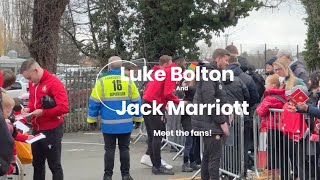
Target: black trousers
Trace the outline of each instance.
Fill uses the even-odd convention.
[[[219,180],[219,175],[220,161],[222,153],[222,135],[213,135],[211,136],[204,136],[203,139],[204,149],[202,161],[201,166],[201,179],[204,180]]]
[[[196,162],[196,164],[201,164],[200,148],[200,138],[199,136],[195,136],[193,139],[193,148],[192,150],[194,158],[194,162]]]
[[[253,122],[251,121],[245,121],[244,124],[244,162],[245,168],[244,172],[246,177],[246,175],[247,169],[251,168],[254,164],[254,160],[250,157],[248,151],[253,149],[253,143],[254,145],[253,136]]]
[[[61,123],[57,128],[49,130],[42,131],[38,131],[34,130],[32,135],[40,134],[38,133],[42,133],[47,136],[46,137],[46,138],[33,143],[32,144],[32,148],[33,162],[34,172],[33,179],[36,180],[45,180],[45,163],[46,159],[48,161],[49,169],[51,170],[52,174],[52,180],[63,180],[64,178],[63,170],[61,164],[61,143],[63,135],[63,124]]]
[[[104,161],[105,167],[104,171],[105,171],[104,175],[104,179],[107,177],[111,177],[113,174],[114,163],[115,155],[116,141],[118,138],[118,146],[120,153],[120,160],[121,164],[120,168],[122,176],[124,176],[129,175],[130,165],[130,156],[129,151],[130,139],[131,133],[121,134],[107,134],[103,133],[105,145],[105,150]]]
[[[154,136],[154,132],[159,130],[164,131],[165,131],[166,127],[165,126],[165,122],[164,122],[160,119],[163,117],[159,114],[160,115],[146,115],[144,116],[144,120],[146,127],[148,138],[148,150],[152,163],[155,168],[159,168],[161,165],[161,146],[162,136]],[[163,108],[162,110],[163,114],[165,110]],[[151,104],[152,103],[146,102],[143,103],[147,103]]]

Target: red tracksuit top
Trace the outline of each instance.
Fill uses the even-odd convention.
[[[29,81],[29,89],[30,93],[28,106],[26,107],[30,108],[30,113],[36,109],[43,109],[43,115],[39,117],[32,117],[31,123],[34,129],[39,131],[42,130],[48,130],[53,129],[59,126],[63,121],[63,115],[69,112],[68,99],[65,87],[59,79],[44,69],[43,76],[38,84],[34,84]],[[48,95],[54,99],[56,103],[56,107],[49,109],[44,109],[41,106],[41,98],[46,95]]]
[[[154,81],[149,81],[146,86],[143,97],[143,99],[151,103],[154,99],[155,100],[157,105],[159,104],[163,104],[163,108],[167,106],[168,101],[173,101],[176,105],[180,102],[179,98],[174,94],[174,92],[176,88],[177,82],[171,80],[171,69],[172,67],[176,67],[176,64],[172,63],[164,68],[162,69],[166,72],[166,76],[165,80],[161,81],[157,81],[154,77],[155,71],[159,70],[162,68],[159,66],[155,66],[152,68],[153,72],[151,76],[152,77]]]

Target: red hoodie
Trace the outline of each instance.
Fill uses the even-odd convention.
[[[163,69],[166,75],[165,80],[161,81],[157,81],[154,77],[155,71],[159,70],[162,68],[159,66],[155,66],[152,68],[153,72],[151,76],[154,81],[150,81],[147,83],[143,97],[143,99],[149,102],[151,102],[156,99],[156,104],[163,104],[163,108],[164,107],[166,106],[168,101],[173,101],[176,105],[180,102],[179,98],[174,94],[175,89],[178,82],[174,81],[171,80],[171,68],[173,67],[177,67],[176,64],[172,63],[171,64],[167,66]]]
[[[271,88],[273,89],[269,89],[264,92],[264,98],[257,108],[256,110],[258,115],[261,117],[262,117],[261,126],[259,127],[263,128],[266,127],[269,129],[280,129],[280,114],[278,113],[270,113],[269,110],[271,108],[282,109],[282,108],[284,105],[284,103],[280,101],[277,97],[271,95],[277,95],[283,98],[283,100],[286,100],[285,94],[285,90],[283,89],[279,89]]]
[[[36,130],[48,130],[53,129],[59,126],[63,121],[63,115],[69,112],[68,99],[65,87],[62,83],[58,78],[51,74],[46,70],[44,70],[43,76],[38,84],[29,83],[29,87],[30,95],[29,102],[27,107],[30,108],[30,113],[36,109],[43,109],[43,115],[39,117],[33,117],[31,122],[33,127]],[[41,98],[46,95],[48,95],[54,99],[56,103],[56,107],[49,109],[44,109],[41,106]]]

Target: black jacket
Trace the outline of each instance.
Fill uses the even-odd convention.
[[[14,141],[12,135],[13,134],[10,134],[5,120],[3,117],[2,112],[0,112],[0,176],[4,176],[9,169],[9,166],[11,162],[13,155],[13,151]]]
[[[224,81],[225,89],[227,95],[228,103],[233,104],[236,102],[234,101],[239,101],[239,103],[243,103],[243,101],[245,101],[249,102],[250,100],[250,95],[248,90],[246,86],[239,77],[234,76],[234,81],[230,81],[230,79],[231,78],[227,77],[227,81]]]
[[[259,95],[260,100],[263,95],[265,90],[265,81],[263,77],[259,74],[253,71],[248,71],[248,74],[251,76],[255,83],[257,87]]]
[[[238,64],[231,64],[226,68],[231,70],[234,72],[234,76],[236,76],[240,78],[244,83],[246,86],[248,90],[250,95],[250,99],[249,103],[250,107],[252,107],[260,102],[260,98],[259,96],[258,89],[252,77],[249,75],[243,72],[240,68]]]
[[[209,81],[205,81],[204,82],[202,78],[198,83],[197,81],[196,91],[193,100],[193,104],[197,105],[202,104],[217,104],[216,99],[220,99],[220,107],[227,103],[226,93],[224,89],[222,81]],[[227,122],[227,117],[220,112],[220,115],[216,115],[216,110],[214,107],[211,111],[212,113],[210,116],[208,113],[208,108],[203,109],[204,115],[194,115],[191,117],[192,123],[194,130],[199,131],[207,131],[211,130],[211,134],[224,134],[220,126],[220,125]],[[209,72],[217,68],[215,63],[211,63],[200,66],[202,68],[206,67]]]

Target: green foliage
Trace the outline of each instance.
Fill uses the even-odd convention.
[[[139,38],[135,45],[140,45],[140,49],[138,49],[139,55],[146,57],[150,61],[156,61],[162,54],[175,55],[181,55],[186,56],[190,59],[195,59],[199,56],[196,44],[199,40],[205,39],[207,44],[210,44],[210,40],[212,39],[212,33],[218,35],[227,27],[237,25],[238,19],[248,16],[250,11],[259,8],[262,4],[255,0],[247,0],[243,1],[233,0],[218,4],[211,0],[177,0],[173,2],[172,0],[156,0],[152,1],[146,0],[133,0],[129,4],[131,8],[135,9],[139,14],[136,19],[143,28],[140,29]]]
[[[185,56],[192,61],[198,59],[199,53],[196,44],[199,40],[205,40],[209,45],[213,34],[218,35],[227,27],[236,25],[239,19],[248,16],[250,11],[257,9],[262,6],[259,0],[229,0],[219,4],[212,0],[178,0],[174,1],[170,0],[98,0],[94,1],[88,0],[84,0],[87,4],[86,12],[81,14],[88,14],[89,36],[92,38],[83,42],[76,40],[77,46],[84,54],[101,60],[101,64],[105,64],[107,59],[113,55],[119,55],[124,59],[128,59],[138,57],[144,57],[149,61],[156,61],[162,54]],[[86,33],[85,37],[89,37]]]
[[[93,39],[92,44],[95,50],[96,55],[102,59],[106,59],[112,55],[120,55],[124,56],[126,51],[125,45],[123,39],[123,32],[122,28],[124,21],[124,16],[119,15],[120,11],[126,11],[120,0],[99,0],[97,1],[92,1],[91,8],[97,10],[91,10],[92,12],[91,16],[92,26],[91,28],[93,33],[95,34],[95,39]]]
[[[307,36],[306,43],[305,41],[306,51],[302,53],[307,64],[308,69],[313,70],[319,69],[320,65],[320,53],[318,43],[320,40],[320,23],[319,19],[320,15],[320,8],[319,10],[320,4],[320,0],[302,0],[302,2],[306,10],[308,16],[305,20],[308,27]]]

